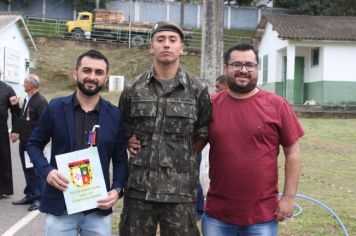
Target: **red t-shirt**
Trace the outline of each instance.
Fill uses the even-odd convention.
[[[205,211],[213,217],[225,222],[244,226],[274,220],[278,201],[278,165],[279,145],[287,147],[295,143],[304,133],[293,111],[288,103],[284,98],[261,89],[256,95],[246,99],[234,99],[225,90],[212,99],[212,117],[209,129],[210,152],[209,156],[210,168],[209,172],[210,182]]]

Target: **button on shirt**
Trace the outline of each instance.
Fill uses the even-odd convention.
[[[86,112],[82,109],[76,96],[74,96],[74,118],[75,116],[74,131],[75,135],[74,150],[75,151],[87,148],[91,145],[89,144],[88,143],[88,139],[90,131],[93,129],[93,126],[98,124],[99,118],[99,107],[100,101],[92,111]]]

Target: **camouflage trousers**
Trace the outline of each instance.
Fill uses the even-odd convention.
[[[200,234],[196,224],[196,202],[186,203],[176,203],[156,202],[126,197],[125,196],[123,210],[120,221],[120,236],[156,236],[158,222],[160,227],[160,235],[165,236],[196,236]]]

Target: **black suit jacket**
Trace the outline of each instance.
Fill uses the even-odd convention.
[[[44,97],[38,92],[31,96],[31,97],[29,101],[25,101],[22,107],[21,111],[21,115],[15,130],[14,129],[13,133],[19,133],[20,137],[19,138],[21,142],[26,144],[40,117],[43,111],[46,107],[48,104],[48,102],[45,97]],[[28,103],[27,105],[26,107],[26,103]]]

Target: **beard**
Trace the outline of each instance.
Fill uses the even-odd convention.
[[[77,81],[77,86],[81,92],[88,96],[92,96],[98,93],[103,87],[103,85],[100,86],[98,82],[96,81],[91,81],[85,78],[83,83],[78,80]],[[86,82],[90,82],[96,84],[96,87],[92,88],[86,88],[85,85]]]
[[[241,93],[245,94],[251,92],[255,87],[256,89],[257,82],[257,78],[251,78],[251,75],[242,73],[238,73],[233,75],[229,78],[227,78],[227,84],[230,90],[237,93]],[[249,83],[246,85],[242,86],[236,83],[235,78],[236,77],[245,77],[250,79]]]

